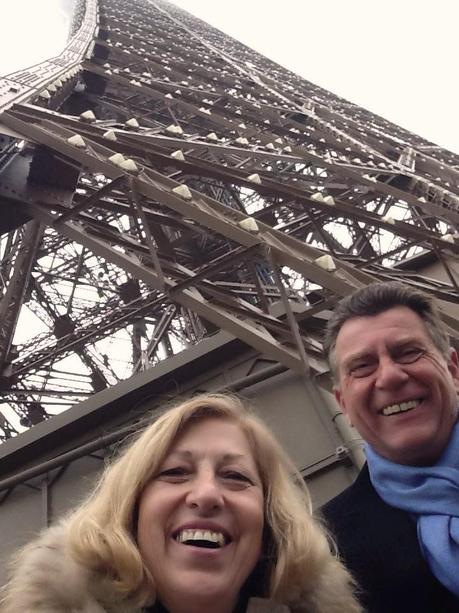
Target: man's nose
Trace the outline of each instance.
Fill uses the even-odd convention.
[[[223,498],[221,489],[216,476],[210,472],[206,472],[197,475],[190,483],[190,489],[187,495],[186,500],[187,505],[198,510],[204,514],[215,511],[223,506]]]
[[[409,376],[404,369],[403,365],[399,364],[390,357],[385,357],[380,360],[378,367],[375,385],[381,389],[385,389],[396,388],[408,381]]]

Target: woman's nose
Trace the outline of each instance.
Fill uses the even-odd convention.
[[[186,503],[191,507],[195,508],[204,513],[213,512],[223,506],[223,496],[215,475],[207,472],[206,473],[198,475],[190,483],[190,489],[186,498]]]
[[[376,382],[376,386],[382,389],[387,389],[396,388],[405,383],[409,378],[409,376],[404,369],[402,365],[388,357],[380,360],[378,367]]]

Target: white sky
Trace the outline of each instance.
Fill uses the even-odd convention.
[[[311,81],[399,124],[442,146],[459,153],[459,84],[458,75],[459,45],[459,0],[283,0],[279,2],[264,0],[175,0],[176,4],[193,13]],[[66,40],[67,28],[61,0],[0,0],[0,15],[3,28],[0,40],[0,75],[40,61],[59,52]]]
[[[60,53],[67,41],[69,26],[69,17],[63,10],[61,0],[0,0],[0,22],[2,26],[2,32],[0,38],[0,76],[41,62]]]
[[[459,0],[285,0],[274,2],[266,0],[172,0],[176,4],[189,11],[307,79],[440,145],[459,153]]]

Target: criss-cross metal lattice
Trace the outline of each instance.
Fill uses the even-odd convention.
[[[12,436],[18,428],[16,418],[26,427],[160,361],[222,328],[237,336],[269,358],[305,374],[322,370],[320,332],[323,320],[336,301],[355,288],[379,279],[402,279],[456,305],[458,300],[456,227],[459,213],[459,157],[306,81],[167,2],[143,0],[88,0],[78,3],[71,41],[61,56],[0,80],[0,202],[1,210],[0,395],[0,439]],[[419,262],[423,258],[442,266],[444,281],[419,276]],[[445,315],[452,336],[459,336],[455,318]]]

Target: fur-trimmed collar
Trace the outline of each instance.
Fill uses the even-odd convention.
[[[96,572],[90,571],[79,564],[70,556],[67,545],[65,525],[60,525],[47,530],[23,551],[15,568],[12,579],[5,591],[4,598],[0,605],[0,613],[142,613],[138,606],[128,602],[120,603],[115,601],[112,591]],[[312,593],[304,594],[304,598],[295,599],[295,604],[290,606],[259,598],[251,599],[247,608],[247,613],[358,613],[362,610],[352,602],[346,602],[340,585],[339,574],[344,572],[339,564],[332,569],[332,574],[327,574]]]
[[[61,525],[45,531],[40,538],[27,547],[22,555],[13,577],[11,597],[0,607],[1,613],[87,613],[142,613],[142,609],[128,603],[120,604],[115,602],[96,575],[74,561],[70,556],[66,548],[65,528]],[[289,613],[288,607],[263,599],[252,599],[246,613]]]

